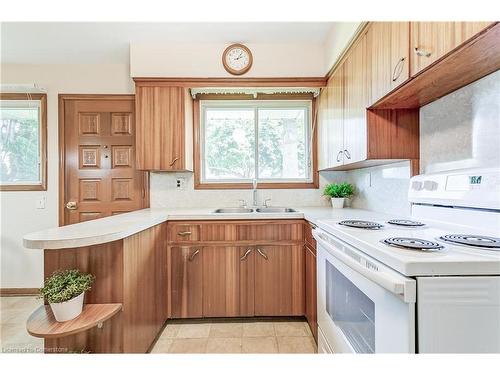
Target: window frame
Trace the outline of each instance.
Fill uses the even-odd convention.
[[[203,174],[203,164],[204,134],[203,121],[206,108],[215,108],[214,104],[220,104],[221,107],[226,108],[241,106],[242,104],[257,111],[257,107],[262,108],[284,108],[297,106],[297,104],[307,107],[306,114],[308,118],[308,125],[306,130],[308,138],[306,148],[306,152],[309,156],[311,165],[309,171],[309,175],[307,180],[287,179],[258,179],[258,189],[295,189],[312,188],[317,189],[319,186],[319,177],[317,169],[316,121],[316,99],[311,96],[299,97],[290,97],[284,98],[280,96],[276,98],[272,97],[264,99],[229,99],[225,98],[217,99],[194,99],[194,132],[195,136],[194,167],[195,180],[194,185],[195,189],[252,189],[252,182],[243,182],[236,180],[223,180],[220,182],[212,180],[205,180]],[[258,133],[256,133],[256,170],[258,167]],[[279,103],[271,105],[265,103],[270,101]],[[256,119],[256,132],[258,127],[258,119]]]
[[[23,183],[17,184],[3,184],[0,180],[0,191],[47,191],[47,94],[37,93],[0,93],[0,100],[21,101],[33,100],[40,101],[40,113],[39,136],[40,173],[40,181],[36,183],[30,184]]]

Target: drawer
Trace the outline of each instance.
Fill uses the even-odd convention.
[[[305,231],[304,235],[306,244],[309,248],[314,249],[314,255],[316,252],[316,241],[312,234],[312,231],[315,226],[308,222],[306,222],[304,226],[305,227],[304,231]]]
[[[253,240],[266,241],[278,241],[282,240],[297,241],[303,241],[303,223],[286,223],[280,224],[268,223],[262,224],[253,224],[255,225],[242,224],[236,226],[236,241],[249,241]]]
[[[201,229],[199,224],[171,224],[169,232],[169,241],[180,242],[187,241],[185,242],[196,241],[200,241],[200,235]]]

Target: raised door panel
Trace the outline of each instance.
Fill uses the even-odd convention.
[[[302,245],[295,245],[293,246],[257,246],[255,257],[255,316],[289,316],[304,315],[304,306],[305,302],[304,289],[304,250]]]
[[[415,75],[422,70],[459,45],[463,40],[461,29],[461,23],[457,22],[411,22],[410,26],[411,42],[411,76]]]
[[[317,322],[317,289],[316,280],[317,282],[316,273],[316,256],[312,249],[307,246],[305,250],[305,315],[311,330],[317,343],[317,335],[318,331]]]
[[[344,136],[344,164],[349,164],[361,161],[366,160],[367,156],[367,137],[366,110],[368,103],[369,82],[367,73],[366,52],[366,34],[359,39],[344,63],[345,85],[344,124],[343,128]]]
[[[203,250],[198,247],[189,247],[170,247],[170,265],[171,305],[170,309],[172,318],[189,318],[202,317],[203,313],[203,301],[202,297],[203,285],[203,270],[202,255],[199,253]]]
[[[239,280],[240,274],[240,255],[236,247],[222,246],[209,246],[203,248],[202,256],[203,260],[203,317],[232,317],[239,316],[240,312],[240,284]]]

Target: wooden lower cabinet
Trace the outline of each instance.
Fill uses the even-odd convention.
[[[174,246],[170,248],[170,256],[171,314],[171,318],[194,318],[203,316],[203,301],[202,297],[203,275],[203,258],[201,252],[201,247],[181,246]]]
[[[305,300],[306,298],[305,307],[305,316],[309,324],[311,330],[317,343],[318,328],[317,323],[317,283],[316,258],[315,251],[307,245],[305,251]]]
[[[303,246],[299,245],[273,245],[271,246],[256,246],[255,263],[255,316],[283,316],[304,315],[304,253]]]

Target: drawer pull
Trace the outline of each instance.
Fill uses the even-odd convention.
[[[403,70],[404,65],[403,64],[405,60],[405,57],[402,57],[398,62],[395,67],[393,72],[392,81],[395,82],[400,76]]]
[[[191,261],[193,261],[195,257],[199,254],[200,250],[198,249],[197,249],[190,255],[188,260]]]
[[[416,46],[414,50],[416,54],[416,55],[420,57],[430,57],[432,53],[424,50],[422,50],[417,47]]]
[[[193,233],[190,231],[183,231],[176,233],[180,236],[187,237],[185,236],[189,236]]]
[[[242,257],[241,255],[240,261],[241,261],[245,260],[252,251],[254,249],[250,248],[249,249],[248,248]]]
[[[173,159],[169,165],[170,167],[174,165],[177,160],[179,160],[179,157],[177,157]]]
[[[258,253],[266,260],[268,260],[268,257],[261,249],[257,248]]]

